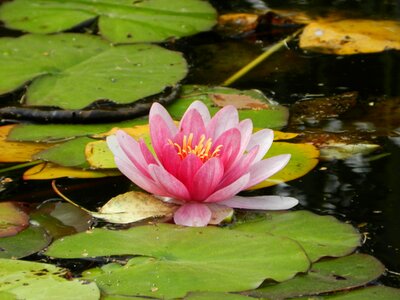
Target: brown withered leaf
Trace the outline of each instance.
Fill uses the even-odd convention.
[[[289,123],[293,125],[294,124],[302,124],[307,121],[318,121],[330,118],[337,117],[356,105],[358,96],[357,92],[348,92],[346,93],[329,97],[317,98],[309,100],[301,100],[295,103],[291,108],[291,117]]]
[[[214,104],[219,107],[223,107],[228,104],[233,106],[240,110],[260,110],[269,109],[268,104],[248,95],[234,94],[212,94],[211,99]]]

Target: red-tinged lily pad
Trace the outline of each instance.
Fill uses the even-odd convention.
[[[240,224],[234,227],[234,230],[238,230],[252,233],[256,232],[261,233],[271,234],[292,239],[298,242],[307,254],[310,260],[314,262],[323,257],[328,256],[337,257],[349,254],[355,250],[360,244],[360,235],[354,227],[349,224],[343,223],[331,216],[320,216],[307,211],[297,211],[293,212],[272,212],[266,213],[263,219]]]
[[[311,269],[305,274],[300,274],[290,280],[276,284],[269,284],[264,287],[246,293],[250,296],[271,299],[285,299],[308,295],[318,295],[324,293],[341,291],[362,286],[378,278],[385,271],[385,267],[378,260],[371,256],[364,254],[353,254],[353,255],[332,259],[323,260],[312,265]]]
[[[312,170],[318,163],[319,151],[314,145],[310,144],[298,144],[282,142],[274,142],[270,149],[265,157],[266,158],[281,154],[292,154],[289,163],[280,171],[266,180],[250,188],[251,190],[258,189],[274,185],[296,179],[303,176]]]
[[[20,232],[16,235],[10,237],[0,238],[0,258],[20,258],[28,256],[37,252],[45,248],[51,242],[51,238],[43,227],[30,225],[31,226]]]
[[[1,299],[9,299],[2,297],[4,293],[10,294],[15,297],[10,299],[61,299],[70,300],[74,299],[97,300],[100,296],[100,292],[95,284],[82,281],[75,279],[69,279],[70,275],[68,270],[49,264],[42,263],[8,259],[0,259],[0,295]]]
[[[0,202],[0,238],[14,235],[26,228],[29,224],[29,217],[21,208],[21,204],[14,202]]]
[[[237,107],[239,112],[239,116],[240,120],[248,118],[252,120],[254,127],[278,129],[286,125],[289,116],[288,109],[269,99],[258,90],[247,90],[243,91],[231,88],[219,87],[209,87],[203,86],[189,85],[183,87],[180,98],[167,106],[168,111],[174,119],[180,119],[190,104],[195,100],[199,100],[205,103],[213,116],[222,106],[229,105],[233,105]]]
[[[112,176],[119,176],[120,174],[119,172],[112,170],[103,170],[99,171],[93,170],[87,170],[76,168],[59,166],[51,163],[43,163],[35,166],[29,169],[24,173],[23,178],[25,180],[43,180],[60,178],[64,177],[73,178],[98,178]]]
[[[221,292],[240,291],[256,288],[267,278],[282,281],[291,278],[298,272],[305,272],[309,266],[309,262],[303,251],[295,241],[261,233],[252,233],[227,230],[211,226],[202,228],[185,227],[166,224],[158,224],[134,227],[127,230],[113,230],[99,229],[66,237],[56,241],[48,248],[46,255],[62,258],[81,258],[117,255],[136,255],[124,266],[114,263],[86,271],[83,275],[85,279],[95,281],[103,293],[130,296],[145,296],[163,298],[168,298],[184,297],[188,291],[217,291]]]

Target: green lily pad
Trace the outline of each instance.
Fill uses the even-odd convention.
[[[184,300],[209,300],[213,299],[230,300],[254,300],[255,298],[248,297],[243,295],[235,294],[213,292],[190,292],[185,298],[184,296]]]
[[[354,227],[349,224],[343,223],[331,216],[320,216],[307,211],[297,211],[293,212],[270,212],[265,214],[265,218],[240,224],[234,227],[234,230],[249,232],[253,233],[258,232],[262,232],[292,239],[296,241],[301,245],[311,261],[316,261],[322,257],[328,256],[337,257],[347,255],[354,251],[354,249],[360,245],[360,235]]]
[[[240,291],[256,288],[267,278],[282,281],[291,278],[298,272],[305,272],[309,266],[309,261],[297,243],[288,239],[264,234],[225,230],[220,228],[213,227],[197,228],[183,227],[165,224],[142,226],[120,231],[100,229],[74,235],[56,241],[46,250],[46,255],[62,258],[79,258],[116,255],[138,255],[123,266],[115,263],[87,271],[84,277],[95,281],[102,291],[107,294],[162,297],[168,298],[183,297],[188,291]]]
[[[318,163],[319,151],[314,145],[302,143],[297,144],[293,143],[279,142],[274,142],[264,158],[272,157],[273,156],[283,154],[292,154],[289,163],[282,170],[270,177],[266,180],[250,188],[251,190],[258,189],[274,185],[292,180],[299,178],[303,176],[312,170]]]
[[[337,299],[340,300],[365,300],[370,299],[389,300],[400,299],[400,289],[397,289],[385,286],[372,286],[364,288],[350,291],[336,294],[323,296],[302,298],[295,298],[298,300],[322,300],[326,299],[333,300]]]
[[[301,274],[290,280],[277,284],[272,284],[247,293],[255,297],[261,297],[271,299],[284,299],[301,296],[310,295],[317,295],[323,293],[333,292],[362,286],[378,278],[385,271],[385,267],[378,260],[371,256],[364,254],[355,254],[348,256],[334,259],[324,260],[313,264],[311,268],[307,274]]]
[[[85,148],[87,144],[95,140],[90,138],[84,137],[80,137],[54,146],[38,153],[33,156],[34,159],[39,159],[45,161],[54,163],[62,166],[69,167],[74,167],[85,168],[90,167],[86,160],[85,152]]]
[[[10,92],[20,87],[28,81],[33,80],[26,93],[25,105],[58,107],[64,109],[81,109],[99,100],[109,100],[118,104],[129,104],[148,96],[162,92],[166,87],[174,85],[186,76],[187,68],[186,62],[180,53],[167,50],[158,46],[146,44],[111,46],[105,41],[98,37],[79,34],[61,34],[52,36],[34,35],[27,35],[17,38],[2,38],[0,44],[0,75],[3,79],[0,84],[0,93]]]
[[[16,0],[10,3],[3,4],[0,10],[0,18],[8,27],[34,33],[53,33],[70,29],[84,22],[98,18],[99,33],[113,42],[120,43],[145,42],[160,42],[170,38],[187,36],[210,29],[216,23],[216,12],[208,2],[199,0],[153,0],[131,1],[119,0],[98,2],[89,0],[73,1],[41,0]]]
[[[248,118],[252,120],[255,127],[264,128],[271,128],[276,129],[281,128],[287,124],[289,114],[287,108],[269,99],[258,90],[247,90],[243,91],[231,88],[219,87],[211,87],[191,85],[183,86],[181,97],[166,107],[173,118],[180,119],[190,104],[196,100],[200,100],[204,102],[213,116],[222,106],[230,104],[236,106],[239,111],[239,118],[242,120]]]
[[[67,280],[68,275],[68,271],[50,264],[24,261],[18,260],[0,259],[0,293],[7,293],[15,296],[16,299],[26,299],[45,300],[49,299],[70,300],[81,299],[96,300],[100,298],[100,293],[97,287],[94,283],[89,283],[76,280]]]
[[[0,238],[3,237],[12,236],[24,229],[29,225],[29,216],[18,206],[21,204],[14,202],[0,202]]]
[[[130,127],[141,124],[148,123],[148,119],[137,119],[114,123],[92,124],[24,124],[18,125],[12,128],[6,140],[13,141],[40,142],[54,142],[84,136],[90,137],[90,136],[106,132],[116,127],[121,128]]]
[[[42,227],[35,226],[31,226],[14,236],[2,238],[0,238],[0,258],[21,258],[35,253],[41,250],[46,247],[50,243],[51,239],[46,232]]]

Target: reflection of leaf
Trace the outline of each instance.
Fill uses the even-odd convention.
[[[274,142],[272,145],[265,158],[270,157],[281,154],[291,154],[291,158],[287,166],[277,173],[266,180],[250,188],[251,190],[275,185],[284,182],[299,178],[299,177],[303,176],[313,169],[317,165],[318,161],[319,152],[316,147],[310,144],[297,144],[281,142]]]
[[[159,224],[134,227],[130,229],[117,231],[101,229],[66,237],[62,240],[55,241],[45,254],[54,257],[70,258],[118,255],[141,255],[132,259],[124,267],[114,264],[106,265],[101,269],[89,270],[86,275],[87,279],[95,280],[99,287],[107,294],[115,294],[169,298],[182,297],[189,291],[240,291],[254,288],[260,285],[265,278],[271,278],[278,281],[287,280],[300,271],[306,271],[309,265],[308,260],[297,243],[291,240],[258,233],[247,233],[213,227],[197,228],[183,227],[166,224]]]
[[[186,76],[187,69],[186,62],[180,53],[167,50],[158,46],[146,44],[111,46],[105,41],[97,37],[79,34],[61,34],[52,36],[32,35],[27,35],[17,38],[2,38],[0,45],[0,93],[6,93],[16,89],[28,81],[34,80],[27,90],[25,104],[37,106],[54,106],[66,109],[81,109],[98,100],[109,100],[119,104],[126,104],[134,102],[142,98],[162,92],[167,87],[175,84]]]
[[[326,160],[326,161],[338,159],[344,160],[358,154],[367,155],[377,150],[381,147],[376,144],[354,144],[334,143],[330,143],[321,146],[320,149],[321,156],[321,160]]]
[[[287,237],[296,240],[303,248],[311,260],[315,261],[324,256],[342,256],[351,253],[356,247],[360,245],[360,235],[351,225],[342,223],[330,216],[319,216],[306,211],[295,211],[297,212],[272,213],[267,213],[264,219],[252,222],[244,223],[236,226],[234,230],[242,230],[248,232],[262,232],[279,236]]]
[[[188,85],[183,87],[180,99],[177,100],[167,106],[167,109],[174,118],[180,119],[187,108],[194,100],[201,100],[206,104],[211,114],[215,114],[220,109],[215,102],[217,100],[218,105],[225,105],[232,104],[241,108],[245,105],[246,109],[239,109],[239,116],[241,120],[248,118],[252,120],[255,127],[264,128],[279,128],[286,125],[288,117],[288,111],[286,107],[282,106],[275,102],[270,100],[258,90],[251,90],[241,91],[236,89],[220,87],[210,87],[202,86]],[[244,104],[242,100],[246,101]],[[255,109],[248,109],[252,107]]]
[[[37,300],[56,299],[61,299],[70,300],[75,299],[96,300],[100,298],[100,293],[95,283],[87,283],[76,279],[72,280],[65,279],[68,275],[68,271],[50,264],[17,260],[4,259],[0,259],[0,292],[7,292],[13,295],[18,299],[33,299]]]
[[[28,256],[37,252],[41,250],[46,247],[50,243],[51,239],[46,232],[44,228],[36,226],[31,226],[20,232],[14,236],[2,238],[0,240],[0,258],[20,258]],[[0,267],[0,273],[2,271]]]
[[[386,269],[378,260],[371,256],[363,254],[354,254],[349,256],[333,259],[326,260],[313,264],[308,273],[299,275],[292,279],[278,284],[272,284],[262,288],[247,293],[252,296],[273,299],[283,299],[301,296],[318,294],[343,290],[365,285],[379,277]]]
[[[210,4],[205,1],[197,0],[152,0],[130,1],[117,0],[100,2],[88,0],[75,1],[39,0],[17,0],[4,4],[0,10],[0,18],[8,27],[36,33],[53,33],[69,29],[86,21],[98,18],[99,33],[108,39],[118,43],[141,42],[160,42],[169,38],[186,36],[210,29],[215,24],[216,13]]]
[[[300,39],[300,47],[304,49],[327,53],[342,55],[349,54],[367,53],[384,51],[390,49],[400,49],[400,23],[395,21],[383,20],[376,20],[348,19],[339,21],[327,22],[319,22],[311,23],[305,27]]]
[[[27,227],[29,223],[29,217],[24,211],[19,208],[19,204],[15,202],[0,202],[0,237],[12,236],[16,234],[20,231]]]
[[[100,171],[89,170],[85,170],[77,168],[57,166],[57,165],[50,163],[44,163],[35,166],[29,169],[24,173],[23,178],[25,180],[40,180],[60,178],[64,177],[75,178],[97,178],[111,176],[117,176],[121,174],[116,171],[108,171],[104,170]]]
[[[6,140],[9,133],[15,126],[15,125],[0,126],[0,162],[27,162],[32,160],[32,156],[36,153],[40,151],[44,150],[52,146],[47,144],[39,143],[23,143],[13,142]]]

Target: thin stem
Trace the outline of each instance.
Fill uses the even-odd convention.
[[[242,77],[268,57],[279,50],[284,46],[291,40],[297,36],[302,30],[303,29],[300,29],[296,31],[296,32],[275,44],[268,48],[267,50],[257,57],[252,61],[230,77],[222,83],[222,86],[228,86],[230,85]]]
[[[77,204],[63,194],[61,192],[56,185],[56,180],[52,180],[52,181],[51,185],[55,193],[61,197],[63,199],[69,203],[82,210],[90,214],[92,214],[92,212],[81,206]]]
[[[0,168],[0,173],[2,173],[6,172],[20,169],[31,166],[39,164],[43,162],[42,160],[35,160],[35,161],[24,163],[19,164],[9,167],[1,169]]]

